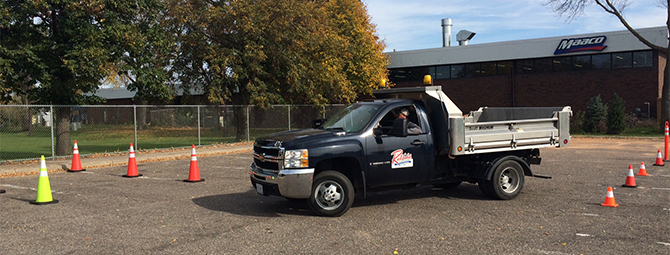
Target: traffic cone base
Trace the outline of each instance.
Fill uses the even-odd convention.
[[[73,151],[72,164],[70,169],[67,169],[67,172],[79,172],[84,171],[86,170],[82,168],[81,163],[78,147],[76,139],[74,142]]]
[[[664,163],[662,157],[660,149],[659,151],[658,149],[657,156],[654,166],[664,166]]]
[[[4,189],[0,189],[0,194],[7,192],[4,190]]]
[[[601,206],[613,207],[617,207],[620,205],[615,203],[615,200],[612,187],[608,187],[608,190],[607,190],[605,203],[601,204]]]
[[[191,162],[189,172],[189,177],[186,181],[185,179],[184,182],[201,182],[205,180],[200,178],[199,170],[196,153],[195,147],[196,146],[192,145],[192,149]]]
[[[60,201],[52,199],[51,201],[45,202],[30,201],[31,204],[39,205],[43,205],[50,204],[58,203]]]
[[[636,188],[636,184],[635,179],[633,172],[632,165],[629,165],[628,173],[626,178],[625,183],[622,187],[635,188]]]
[[[37,197],[35,201],[31,201],[31,204],[35,204],[39,205],[55,203],[59,201],[53,199],[47,172],[44,156],[41,156],[41,164],[39,178],[38,180]]]
[[[639,171],[637,175],[640,176],[648,176],[648,172],[647,174],[646,169],[644,162],[642,162],[640,166],[640,167]]]
[[[122,175],[122,177],[131,178],[144,176],[142,174],[132,175],[125,174],[127,175]]]

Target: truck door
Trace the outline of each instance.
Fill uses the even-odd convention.
[[[427,179],[430,164],[428,162],[432,156],[428,150],[428,135],[425,131],[428,129],[423,127],[419,134],[409,134],[405,137],[393,135],[391,129],[394,121],[403,110],[408,110],[408,114],[407,119],[420,127],[421,123],[428,123],[421,120],[422,116],[417,115],[416,108],[410,105],[395,108],[386,113],[378,124],[384,133],[380,136],[369,135],[366,139],[366,149],[368,168],[366,179],[369,186],[373,187],[412,183],[423,181]]]

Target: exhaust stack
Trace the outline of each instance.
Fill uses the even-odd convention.
[[[443,43],[443,47],[451,47],[452,30],[452,26],[453,24],[452,19],[448,18],[444,19],[442,19],[442,23]]]

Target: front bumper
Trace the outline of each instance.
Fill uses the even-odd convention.
[[[289,198],[300,199],[306,199],[310,197],[313,180],[314,168],[298,169],[288,169],[280,170],[278,174],[264,171],[253,162],[250,167],[250,177],[253,187],[256,188],[258,184],[263,186],[263,195],[277,195]]]

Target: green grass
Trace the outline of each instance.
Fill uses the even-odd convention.
[[[130,125],[85,125],[76,131],[71,131],[71,143],[77,140],[80,154],[108,153],[128,151],[130,142],[134,143],[134,128]],[[34,159],[44,155],[48,157],[52,156],[51,147],[51,131],[49,127],[35,127],[31,137],[28,132],[0,132],[0,161],[23,159]],[[137,130],[138,139],[134,149],[160,149],[176,147],[188,147],[194,144],[198,144],[198,133],[197,128],[187,127],[173,128],[151,127],[145,130]],[[200,145],[227,143],[236,142],[234,129],[225,133],[221,130],[214,130],[207,128],[201,128]],[[276,132],[284,131],[286,129],[274,128],[257,129],[253,128],[250,131],[250,141],[258,137]]]

